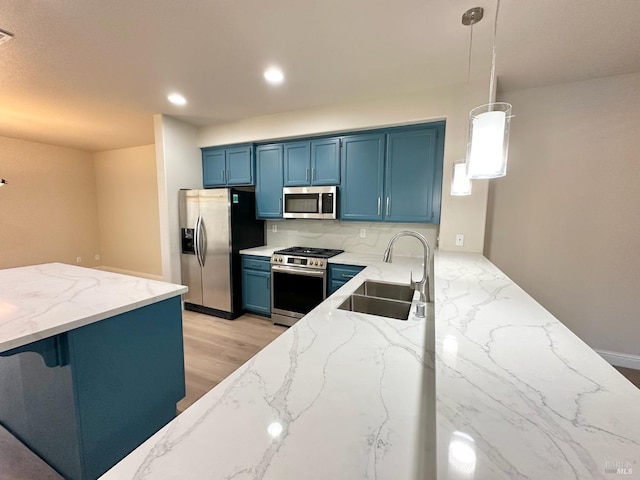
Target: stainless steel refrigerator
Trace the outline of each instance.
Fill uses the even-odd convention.
[[[255,202],[255,194],[251,189],[220,188],[201,190],[181,190],[179,200],[182,282],[189,287],[189,291],[183,296],[186,309],[230,319],[237,318],[242,312],[241,266],[239,250],[264,245],[264,221],[256,219]]]

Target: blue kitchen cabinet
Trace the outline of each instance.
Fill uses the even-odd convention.
[[[284,186],[305,186],[310,185],[311,177],[311,169],[310,142],[304,141],[302,142],[294,142],[284,144]]]
[[[443,132],[443,128],[437,126],[407,131],[400,131],[387,134],[384,182],[384,210],[383,215],[384,221],[395,222],[412,222],[439,223],[441,189],[442,177],[442,156],[438,141]]]
[[[185,383],[181,299],[177,296],[171,298],[107,318],[100,321],[48,337],[0,354],[0,369],[4,373],[3,386],[0,390],[0,423],[68,480],[96,479],[175,417],[177,402],[185,396]]]
[[[256,214],[258,218],[267,219],[282,218],[283,214],[282,207],[283,171],[283,144],[272,144],[257,147],[256,152],[257,179],[256,184]]]
[[[268,316],[271,314],[271,297],[270,262],[268,257],[263,257],[244,255],[242,257],[242,305],[243,309],[250,312]]]
[[[311,141],[311,184],[319,186],[329,185],[338,185],[340,182],[340,158],[341,138],[329,138]]]
[[[367,221],[383,221],[382,203],[384,179],[384,149],[385,135],[381,133],[348,136],[343,138],[341,153],[341,179],[339,201],[340,199],[340,218],[344,220]]]
[[[346,283],[355,276],[366,267],[353,265],[331,264],[331,262],[328,266],[329,279],[328,284],[328,295],[332,294]]]
[[[284,144],[284,186],[290,187],[295,186],[315,186],[336,185],[340,184],[340,138],[330,138],[317,140],[294,142]]]
[[[203,183],[205,187],[216,187],[246,185],[254,185],[254,176],[253,145],[243,145],[239,146],[222,148],[208,148],[202,149],[203,174]]]
[[[203,183],[205,187],[211,187],[226,186],[226,149],[203,149],[202,153],[203,173]]]

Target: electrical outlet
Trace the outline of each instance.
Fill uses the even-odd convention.
[[[366,238],[366,229],[362,228],[359,231],[359,237],[362,238]]]
[[[76,256],[76,263],[80,263],[82,262],[82,258],[78,256],[77,258]]]
[[[278,230],[277,225],[278,224],[272,224],[272,226],[271,230],[273,233],[277,233]]]
[[[457,234],[455,238],[455,245],[459,247],[465,246],[464,245],[464,235],[462,234]]]
[[[96,261],[99,261],[100,260],[100,256],[99,254],[95,254],[94,258],[95,258]]]

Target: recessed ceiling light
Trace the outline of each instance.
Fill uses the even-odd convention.
[[[264,77],[267,82],[271,84],[276,85],[282,83],[284,79],[284,74],[279,68],[275,67],[271,67],[264,71]]]
[[[180,106],[184,105],[188,102],[187,101],[184,96],[178,93],[172,93],[167,97],[170,102],[175,105],[180,105]]]

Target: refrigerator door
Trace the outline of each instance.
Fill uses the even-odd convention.
[[[179,193],[179,215],[181,242],[181,263],[182,283],[189,287],[189,291],[182,296],[185,302],[201,305],[203,300],[202,289],[202,269],[198,258],[197,251],[199,241],[196,228],[199,222],[200,213],[199,204],[199,191],[195,190],[181,190]]]
[[[202,278],[203,306],[227,312],[232,312],[231,297],[231,242],[230,219],[230,189],[208,189],[200,191],[200,215],[202,219],[200,227],[201,239],[200,248],[203,266],[202,271]]]

